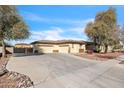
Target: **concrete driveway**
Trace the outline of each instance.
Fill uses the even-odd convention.
[[[124,65],[117,64],[121,61],[120,60],[124,58],[124,56],[121,57],[117,59],[111,60],[104,62],[99,62],[82,58],[67,54],[46,54],[44,55],[29,56],[21,57],[11,57],[8,63],[7,68],[7,69],[11,71],[15,71],[29,76],[32,80],[34,83],[34,87],[59,87],[57,88],[64,87],[71,87],[75,88],[86,87],[124,87]]]

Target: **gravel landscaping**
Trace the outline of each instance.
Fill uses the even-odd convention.
[[[124,61],[123,61],[118,64],[124,64]]]
[[[0,77],[0,88],[25,88],[30,87],[34,84],[33,83],[28,76],[22,74],[18,74],[20,73],[9,71],[11,72],[8,72],[5,74],[1,76]]]
[[[94,53],[90,54],[86,53],[79,54],[75,54],[73,55],[79,56],[85,58],[96,60],[99,60],[105,62],[107,60],[117,58],[119,56],[123,55],[124,53],[119,52],[115,52],[113,53],[104,53],[106,54],[102,53]]]

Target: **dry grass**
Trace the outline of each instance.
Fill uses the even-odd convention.
[[[118,64],[124,64],[124,61],[123,61]]]
[[[78,56],[90,59],[96,60],[105,61],[111,59],[113,59],[119,56],[124,54],[124,53],[116,52],[112,53],[104,53],[106,54],[102,53],[96,53],[90,54],[86,53],[80,54],[76,54],[76,56]]]

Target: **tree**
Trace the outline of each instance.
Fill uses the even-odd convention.
[[[104,11],[97,13],[97,14],[93,23],[91,23],[87,24],[86,29],[85,27],[85,31],[88,36],[98,47],[99,48],[100,46],[104,46],[105,47],[105,51],[104,52],[106,53],[108,49],[109,44],[110,45],[111,45],[115,44],[113,43],[116,42],[117,39],[113,39],[115,38],[113,37],[115,32],[117,31],[115,29],[117,25],[116,10],[113,8],[111,8],[106,11]]]
[[[29,33],[28,28],[27,26],[24,22],[21,16],[19,15],[17,10],[15,6],[3,5],[1,5],[0,8],[0,40],[2,43],[2,48],[3,46],[2,51],[3,49],[2,53],[2,57],[5,57],[6,56],[5,49],[5,41],[8,40],[14,40],[25,39],[29,37],[30,35],[30,31]]]
[[[99,34],[100,30],[99,32],[96,26],[93,22],[89,22],[86,27],[85,30],[85,32],[91,41],[93,41],[96,48],[100,48],[101,43],[100,36],[100,32]]]
[[[121,42],[124,47],[124,24],[123,26],[119,26],[117,30],[118,30],[118,35]]]

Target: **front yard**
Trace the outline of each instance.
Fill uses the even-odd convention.
[[[108,75],[112,78],[115,77],[117,78],[114,79],[122,81],[124,80],[122,77],[124,76],[121,76],[124,71],[123,69],[124,69],[123,65],[119,65],[117,64],[121,61],[117,60],[112,61],[114,62],[109,61],[105,61],[107,60],[115,58],[121,55],[123,55],[123,53],[115,52],[116,53],[97,54],[99,53],[87,54],[89,53],[80,54],[76,54],[76,56],[79,56],[83,58],[81,60],[77,57],[72,56],[74,55],[64,54],[48,54],[32,56],[15,57],[9,58],[11,57],[9,56],[4,59],[0,59],[0,71],[2,67],[3,68],[6,68],[6,65],[8,61],[7,69],[8,69],[5,74],[0,75],[0,87],[8,88],[8,87],[12,88],[16,88],[29,87],[33,85],[31,80],[29,79],[31,78],[33,80],[35,88],[36,87],[54,87],[55,84],[55,87],[96,87],[124,87],[124,84],[117,81],[111,80],[107,78],[105,80],[102,80],[107,74]],[[96,60],[101,60],[103,63],[102,64],[98,61],[95,62],[91,60],[84,60],[83,57],[84,58]],[[95,83],[101,81],[103,81],[100,86]],[[109,85],[104,85],[104,81],[106,83],[109,82]],[[66,83],[67,81],[71,82],[67,84]],[[97,79],[96,81],[96,77],[100,77]],[[121,86],[116,86],[118,85],[116,83],[117,83]],[[89,82],[93,81],[92,84]],[[82,84],[84,83],[84,80],[86,84]],[[115,75],[119,73],[119,75]],[[12,72],[15,71],[17,72]],[[95,77],[94,75],[95,72]],[[76,75],[78,74],[79,76]],[[30,78],[29,77],[27,76],[30,76]],[[45,82],[40,82],[43,81]],[[115,84],[113,85],[114,82]],[[112,72],[112,76],[111,74]],[[56,79],[57,77],[57,81]]]
[[[9,61],[7,67],[8,70],[14,71],[14,70],[20,73],[30,76],[34,83],[34,87],[39,88],[62,88],[70,88],[68,87],[77,88],[84,88],[88,87],[89,88],[94,87],[101,88],[105,87],[110,88],[118,88],[116,87],[123,88],[124,86],[124,65],[117,64],[119,63],[121,59],[117,60],[110,61],[106,61],[101,63],[93,60],[85,60],[84,58],[80,58],[73,55],[67,54],[62,54],[58,53],[54,54],[55,53],[51,54],[37,55],[32,56],[16,57],[12,57]],[[124,59],[124,55],[123,54],[122,59]]]
[[[116,52],[112,53],[91,53],[93,54],[88,53],[76,54],[74,55],[79,56],[85,58],[96,60],[105,61],[111,59],[113,59],[119,56],[124,54],[124,53],[119,52]]]

